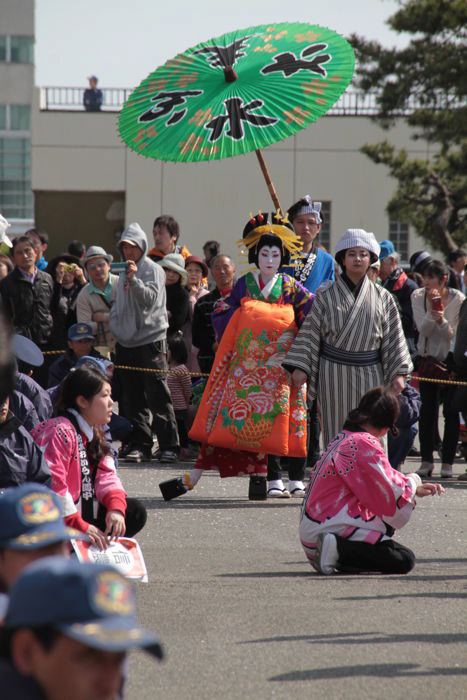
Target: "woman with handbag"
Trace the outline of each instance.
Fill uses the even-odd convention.
[[[437,427],[439,405],[443,404],[444,426],[441,455],[441,478],[452,478],[452,466],[454,461],[459,431],[458,413],[453,406],[454,387],[426,381],[422,379],[449,379],[449,372],[445,363],[448,355],[453,348],[458,324],[460,308],[465,297],[460,291],[447,287],[448,267],[440,261],[431,261],[423,271],[424,288],[415,290],[411,297],[415,325],[419,333],[418,348],[419,357],[418,372],[420,379],[421,407],[419,425],[420,430],[421,464],[418,475],[430,478],[434,470],[433,457]]]

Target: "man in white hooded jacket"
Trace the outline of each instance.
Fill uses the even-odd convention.
[[[120,274],[115,301],[110,311],[110,331],[116,339],[116,364],[167,370],[166,343],[166,333],[168,326],[166,306],[165,273],[161,267],[146,257],[148,246],[146,235],[138,223],[132,223],[123,232],[117,247],[127,265],[126,270]],[[120,370],[123,400],[122,413],[133,422],[132,443],[126,449],[126,460],[138,462],[151,457],[152,435],[147,409],[151,411],[153,419],[152,424],[158,440],[161,453],[160,460],[164,462],[174,462],[177,458],[179,443],[175,415],[165,375],[127,370]]]

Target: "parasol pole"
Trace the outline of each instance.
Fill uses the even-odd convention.
[[[257,149],[255,151],[259,164],[267,185],[270,194],[274,205],[275,209],[282,211],[277,193],[273,182],[271,178],[266,164],[263,157],[261,150]]]

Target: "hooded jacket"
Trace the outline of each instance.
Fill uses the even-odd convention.
[[[132,223],[122,233],[119,244],[119,248],[123,241],[130,241],[137,245],[143,253],[137,264],[137,272],[132,279],[128,280],[125,274],[121,274],[117,284],[116,299],[110,310],[110,331],[120,345],[129,348],[141,346],[158,341],[165,340],[168,323],[166,304],[165,273],[161,266],[147,258],[148,243],[146,235],[138,223]]]

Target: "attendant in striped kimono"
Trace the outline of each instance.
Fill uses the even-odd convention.
[[[317,397],[322,423],[324,446],[341,430],[347,415],[367,391],[379,385],[391,385],[398,394],[404,389],[406,376],[413,370],[397,307],[391,293],[370,281],[366,274],[370,264],[378,259],[379,246],[373,234],[361,229],[348,229],[337,244],[335,257],[343,272],[333,285],[317,293],[314,303],[287,356],[284,366],[291,372],[296,387],[308,382],[309,400]]]

